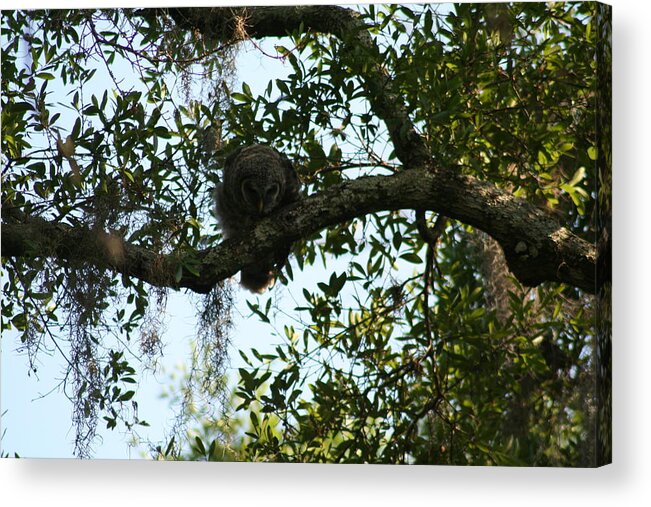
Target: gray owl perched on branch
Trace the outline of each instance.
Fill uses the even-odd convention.
[[[224,238],[244,236],[254,227],[259,220],[280,208],[298,200],[300,187],[297,175],[289,159],[271,147],[255,144],[238,149],[226,158],[222,183],[218,184],[215,193],[215,207]],[[281,249],[249,266],[241,270],[241,285],[253,292],[263,292],[274,280],[274,269],[280,269],[287,261],[291,244]]]

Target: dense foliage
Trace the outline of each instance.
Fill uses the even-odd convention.
[[[137,376],[160,352],[159,325],[166,294],[185,273],[198,273],[202,250],[220,242],[220,232],[211,213],[211,194],[226,155],[236,146],[253,142],[269,143],[293,159],[307,195],[321,192],[345,180],[404,171],[384,116],[370,96],[378,93],[362,77],[376,56],[340,36],[299,27],[275,42],[275,54],[267,54],[243,15],[231,38],[189,29],[163,11],[114,10],[108,11],[2,11],[2,223],[41,224],[40,220],[96,232],[95,239],[64,252],[57,246],[3,258],[2,330],[16,330],[31,358],[52,348],[68,363],[67,387],[78,431],[76,453],[89,457],[98,421],[111,428],[163,423],[138,419]],[[239,369],[236,390],[228,394],[224,368],[229,341],[238,348],[238,330],[228,327],[235,282],[223,281],[198,303],[198,354],[179,396],[187,415],[203,414],[193,397],[208,393],[222,400],[222,418],[204,417],[202,425],[157,446],[156,457],[273,461],[485,465],[589,466],[596,464],[595,299],[575,287],[551,282],[525,288],[510,274],[500,246],[489,235],[457,220],[412,210],[365,213],[295,242],[291,262],[273,290],[259,297],[241,293],[254,317],[269,325],[257,348],[239,351],[247,366]],[[479,178],[549,211],[574,234],[594,244],[596,231],[595,198],[598,181],[597,76],[598,5],[591,3],[360,6],[360,17],[378,47],[383,68],[436,164]],[[145,250],[182,257],[176,271],[150,273],[157,287],[111,268],[97,249],[124,255],[116,237]],[[249,44],[292,69],[286,77],[268,80],[261,74],[254,93],[250,84],[236,85],[238,46]],[[144,360],[134,367],[127,350]]]

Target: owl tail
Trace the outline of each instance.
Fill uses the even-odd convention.
[[[262,293],[273,283],[274,279],[273,271],[269,268],[264,266],[253,266],[242,269],[240,282],[243,287],[254,293]]]
[[[290,252],[291,242],[289,244],[282,246],[275,250],[272,256],[259,260],[257,264],[248,266],[241,270],[241,275],[240,282],[243,287],[254,293],[262,293],[274,283],[275,279],[275,272],[283,267],[287,261]]]

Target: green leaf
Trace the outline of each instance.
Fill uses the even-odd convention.
[[[195,436],[195,444],[197,449],[200,454],[205,455],[206,453],[206,449],[202,440],[199,436]]]
[[[232,92],[230,96],[231,96],[232,99],[242,102],[246,103],[250,102],[250,97],[244,94],[236,92]]]
[[[33,110],[33,106],[30,103],[26,102],[14,102],[16,103],[11,103],[7,106],[7,110],[11,112],[25,112]]]
[[[347,276],[345,272],[338,277],[333,273],[334,278],[331,277],[330,285],[332,289],[334,295],[337,295],[341,291],[347,280]]]
[[[537,159],[539,164],[543,166],[545,166],[547,165],[549,161],[547,156],[545,152],[541,151],[538,151]]]
[[[594,161],[597,160],[598,155],[598,151],[596,147],[592,146],[593,147],[588,148],[588,155],[590,159]]]
[[[420,264],[422,263],[422,259],[420,258],[418,254],[411,252],[409,253],[403,254],[399,256],[399,258],[407,261],[408,262],[415,264]]]
[[[123,402],[128,401],[134,396],[135,392],[136,391],[127,391],[127,392],[121,395],[118,399],[119,402]]]
[[[174,447],[175,441],[175,437],[173,436],[169,442],[167,447],[164,453],[165,456],[169,456],[171,453]]]
[[[568,183],[568,185],[573,187],[577,185],[578,183],[584,179],[586,172],[585,167],[580,167],[575,173],[572,178]]]

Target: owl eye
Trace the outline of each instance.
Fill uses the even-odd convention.
[[[256,209],[260,207],[261,197],[254,181],[250,179],[244,179],[241,184],[241,192],[243,200],[249,204],[252,207]]]
[[[254,183],[251,179],[246,179],[242,181],[241,186],[242,194],[244,195],[248,193],[255,192],[256,190]]]
[[[265,201],[268,202],[274,202],[277,197],[279,193],[279,185],[277,184],[271,184],[267,189],[265,193]]]

